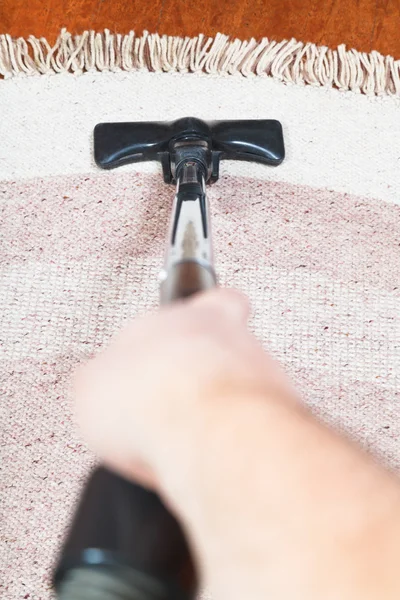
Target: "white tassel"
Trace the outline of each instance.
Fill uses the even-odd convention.
[[[269,76],[285,82],[337,88],[365,94],[400,96],[400,61],[376,52],[364,53],[346,49],[342,44],[335,50],[309,43],[304,44],[294,39],[278,42],[264,38],[258,41],[253,38],[247,41],[231,40],[226,35],[218,34],[213,38],[205,38],[202,34],[192,38],[150,34],[145,31],[140,38],[132,31],[125,35],[111,33],[107,28],[101,33],[86,30],[80,35],[73,36],[63,28],[53,47],[43,38],[30,37],[14,39],[7,35],[0,35],[0,76],[5,78],[69,72],[79,75],[86,71],[131,71],[146,70],[160,72],[204,72],[214,74],[232,74],[239,73],[245,76]]]

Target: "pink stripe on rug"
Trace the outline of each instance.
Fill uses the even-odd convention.
[[[337,278],[344,282],[366,281],[389,291],[397,286],[393,275],[400,273],[400,256],[398,235],[400,219],[400,206],[384,202],[326,190],[278,182],[265,182],[252,179],[223,176],[209,191],[217,256],[223,264],[227,261],[291,270],[305,268]],[[173,190],[164,185],[157,175],[112,173],[87,176],[69,176],[0,184],[0,196],[6,200],[1,210],[4,234],[1,244],[1,255],[13,261],[37,260],[55,263],[61,257],[70,260],[82,260],[107,257],[113,260],[149,256],[161,258]]]
[[[93,458],[74,429],[68,398],[69,375],[76,365],[103,346],[124,321],[157,305],[157,275],[161,264],[172,192],[155,176],[111,173],[78,177],[73,176],[4,183],[0,185],[0,200],[3,235],[1,243],[1,375],[5,401],[5,438],[1,468],[6,491],[2,508],[8,519],[1,532],[4,538],[2,563],[6,568],[4,600],[19,598],[49,599],[49,570],[82,479]],[[400,288],[399,206],[326,190],[278,182],[272,183],[246,178],[223,177],[210,191],[217,266],[223,284],[239,287],[249,294],[253,305],[252,327],[264,344],[282,361],[315,413],[343,428],[393,467],[400,469],[400,404],[399,389],[400,357]]]

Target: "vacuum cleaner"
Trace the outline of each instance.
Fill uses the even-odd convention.
[[[161,163],[165,183],[176,185],[164,267],[160,277],[160,304],[184,299],[194,294],[214,287],[217,283],[213,260],[210,223],[206,186],[218,180],[221,159],[245,160],[276,166],[282,162],[285,154],[282,127],[277,120],[242,120],[206,122],[196,118],[184,118],[171,122],[100,123],[94,129],[94,154],[97,165],[106,170],[130,163],[155,160]],[[198,579],[187,541],[178,521],[164,506],[158,495],[99,466],[90,476],[82,495],[54,570],[53,585],[59,600],[192,600],[197,593]]]

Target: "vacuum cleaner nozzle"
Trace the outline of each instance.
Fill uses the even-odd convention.
[[[110,169],[126,164],[143,161],[160,161],[163,167],[164,181],[168,183],[175,182],[180,161],[188,157],[188,151],[193,159],[193,149],[197,147],[206,172],[205,183],[214,182],[219,178],[219,164],[221,159],[242,160],[262,163],[272,166],[277,166],[283,161],[285,154],[281,122],[274,120],[246,120],[206,122],[191,116],[171,122],[137,122],[103,123],[96,125],[94,133],[95,160],[98,166],[105,169]]]
[[[216,182],[219,176],[219,167],[221,159],[243,160],[278,166],[283,160],[285,154],[282,127],[278,120],[247,120],[206,122],[190,116],[171,122],[143,122],[101,123],[96,126],[94,132],[94,154],[97,165],[105,169],[111,169],[125,164],[143,161],[157,161],[161,163],[165,183],[177,183],[177,191],[174,202],[165,267],[161,273],[161,304],[183,298],[216,285],[216,278],[213,266],[206,184]]]

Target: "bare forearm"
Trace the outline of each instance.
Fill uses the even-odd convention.
[[[171,471],[165,466],[165,487],[195,542],[206,580],[217,597],[223,600],[274,598],[304,600],[330,599],[355,600],[396,599],[400,597],[400,578],[397,574],[400,554],[400,492],[398,482],[357,448],[314,420],[304,409],[278,399],[245,397],[243,401],[225,402],[218,399],[210,403],[211,409],[192,437],[192,445],[181,459],[177,458]],[[177,467],[180,459],[182,465],[181,472]]]

